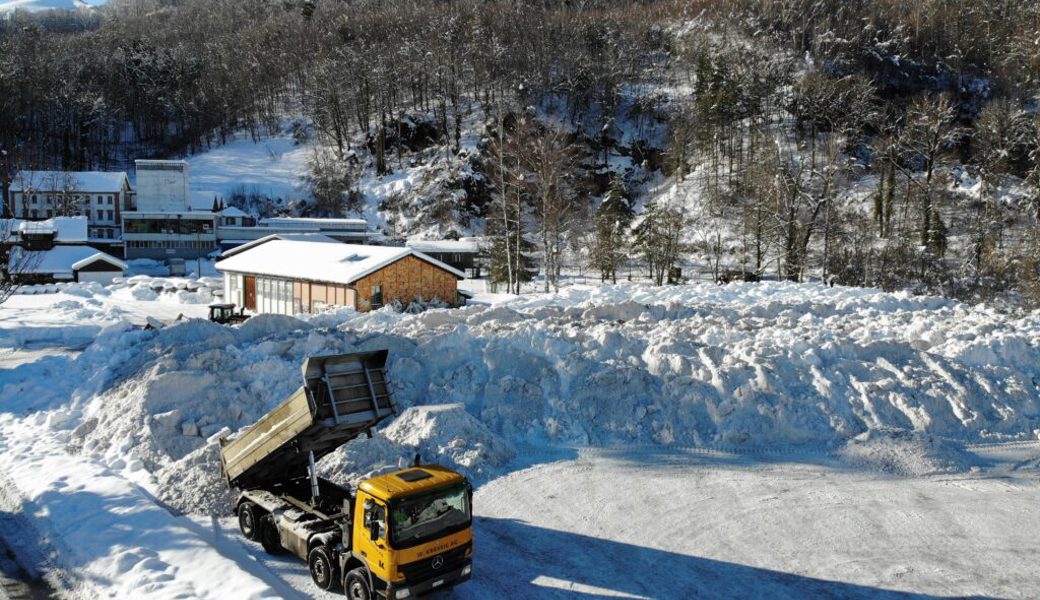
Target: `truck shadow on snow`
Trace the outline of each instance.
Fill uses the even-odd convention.
[[[549,598],[575,600],[598,598],[620,598],[632,600],[763,598],[773,600],[833,599],[934,600],[948,597],[902,591],[828,580],[677,553],[540,527],[516,520],[478,517],[475,522],[474,580],[440,597],[457,599],[500,598]],[[951,596],[948,598],[973,599],[991,598],[980,596]]]

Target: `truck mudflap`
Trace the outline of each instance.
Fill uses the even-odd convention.
[[[450,570],[445,571],[420,582],[413,582],[389,583],[385,591],[387,600],[401,600],[418,597],[426,594],[451,588],[470,579],[472,575],[472,559],[466,559],[463,563]]]

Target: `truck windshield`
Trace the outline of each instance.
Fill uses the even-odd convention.
[[[391,504],[391,545],[396,548],[405,548],[417,545],[454,531],[462,530],[469,525],[471,517],[468,488],[461,484],[411,498],[402,499]]]

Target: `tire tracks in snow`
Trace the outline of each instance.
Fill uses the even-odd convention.
[[[24,514],[24,500],[15,485],[0,471],[0,539],[13,557],[13,564],[24,572],[29,581],[16,582],[23,584],[18,586],[13,583],[0,586],[0,599],[8,597],[12,600],[54,598],[76,600],[99,597],[99,592],[73,573],[61,567],[57,559],[61,554],[53,541],[44,536]],[[0,575],[0,584],[4,579]]]

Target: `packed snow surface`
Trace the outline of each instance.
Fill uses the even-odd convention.
[[[706,600],[757,598],[776,600],[933,600],[937,598],[1036,598],[1040,592],[1040,577],[1031,558],[1040,548],[1040,520],[1035,517],[1036,480],[1001,471],[988,477],[888,478],[844,470],[813,457],[794,454],[660,451],[582,450],[576,457],[519,471],[483,486],[476,495],[474,580],[453,592],[457,599],[694,598]]]

